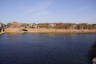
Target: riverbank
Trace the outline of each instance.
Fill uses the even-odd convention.
[[[0,32],[0,36],[2,34],[4,34],[4,32]]]
[[[37,33],[96,33],[96,29],[92,30],[93,29],[89,30],[80,30],[72,29],[74,30],[70,29],[53,29],[41,28],[35,29],[37,28],[23,28],[27,31],[23,31],[22,28],[7,28],[6,27],[5,32],[20,32],[20,33],[24,32]]]

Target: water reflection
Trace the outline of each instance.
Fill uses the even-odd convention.
[[[94,41],[96,37],[96,34],[87,34],[81,35],[83,34],[77,35],[78,34],[70,35],[56,35],[58,34],[54,35],[45,34],[29,33],[7,33],[1,36],[0,37],[0,64],[89,64],[88,53],[89,50],[91,45],[93,45]]]

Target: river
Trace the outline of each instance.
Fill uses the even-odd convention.
[[[90,62],[88,58],[88,53],[90,49],[90,48],[94,43],[94,42],[96,39],[96,34],[59,34],[61,35],[57,34],[39,34],[33,33],[35,34],[29,33],[23,33],[21,34],[4,34],[0,35],[0,64],[90,64]]]

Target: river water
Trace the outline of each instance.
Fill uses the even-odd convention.
[[[88,57],[88,53],[90,49],[90,48],[94,43],[94,42],[96,39],[96,34],[60,34],[62,35],[56,34],[37,34],[27,33],[23,33],[21,34],[6,34],[0,35],[0,64],[90,64],[89,61]]]

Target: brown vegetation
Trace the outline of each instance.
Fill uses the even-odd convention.
[[[95,32],[96,32],[96,24],[87,24],[83,23],[81,24],[67,23],[46,23],[32,24],[24,24],[16,22],[11,22],[13,23],[9,23],[4,27],[6,28],[2,27],[5,29],[5,32],[21,32],[26,30],[28,32],[43,32],[41,33],[46,32],[51,32],[49,33],[53,32],[57,33],[56,32],[60,33],[58,32],[63,33],[86,33],[90,32],[88,33]]]

